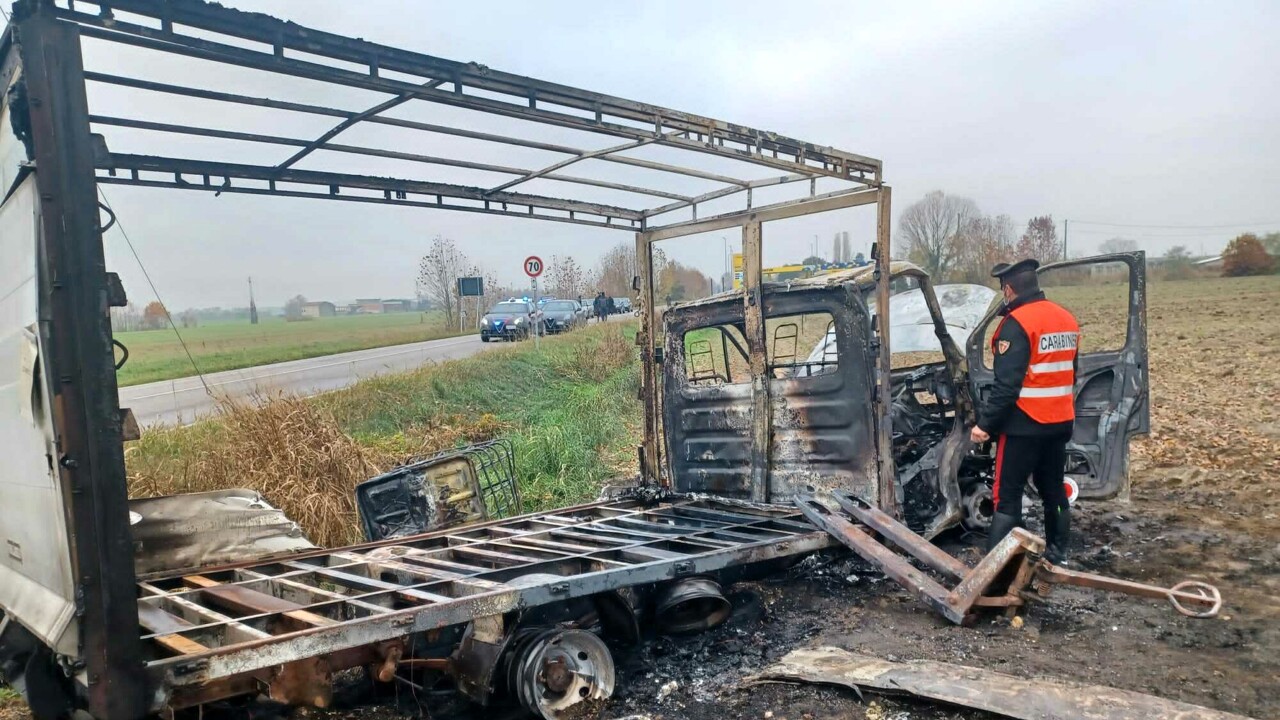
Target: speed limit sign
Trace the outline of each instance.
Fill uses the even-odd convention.
[[[541,275],[544,269],[544,264],[541,258],[537,256],[529,256],[524,262],[524,269],[528,277],[535,278]]]

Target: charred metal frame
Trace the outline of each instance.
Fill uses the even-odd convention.
[[[743,253],[743,293],[745,333],[752,384],[753,406],[751,466],[753,502],[770,502],[767,473],[770,465],[771,420],[762,278],[763,223],[799,216],[875,204],[877,213],[877,240],[874,248],[877,307],[887,308],[890,294],[890,237],[891,187],[883,186],[748,212],[670,225],[636,234],[636,250],[638,262],[641,328],[636,340],[641,350],[645,432],[641,456],[641,473],[646,480],[670,485],[670,479],[662,476],[660,385],[662,373],[654,353],[661,344],[661,321],[657,315],[653,271],[653,245],[662,241],[737,227],[741,228]],[[897,516],[898,504],[892,455],[889,319],[882,311],[874,318],[879,346],[875,372],[877,433],[879,470],[878,495],[880,507]]]
[[[828,499],[840,508],[838,513],[811,494],[801,495],[794,500],[805,516],[912,593],[924,604],[953,623],[969,625],[976,619],[975,610],[983,608],[1001,608],[1011,617],[1028,601],[1044,598],[1054,584],[1065,584],[1158,599],[1167,599],[1180,614],[1195,618],[1216,618],[1223,604],[1218,588],[1200,581],[1184,581],[1167,588],[1057,567],[1042,558],[1046,541],[1022,528],[1014,528],[972,567],[951,556],[888,515],[848,493],[831,492]],[[895,547],[953,585],[950,589],[890,548]]]
[[[325,673],[385,660],[392,646],[407,635],[434,630],[512,611],[628,587],[806,553],[829,546],[832,540],[792,510],[721,505],[713,501],[679,500],[649,506],[634,500],[607,501],[342,549],[318,551],[264,562],[239,564],[138,584],[143,647],[156,658],[146,664],[154,683],[172,693],[165,706],[177,709],[267,686],[279,700],[311,703],[317,687],[306,683],[303,696],[272,668],[326,655]],[[533,574],[538,582],[509,582]]]
[[[96,184],[327,199],[452,210],[577,224],[636,233],[642,300],[641,354],[644,363],[645,443],[641,457],[645,481],[661,482],[656,347],[659,329],[651,278],[653,242],[715,229],[742,228],[747,265],[746,303],[757,409],[769,407],[760,303],[762,222],[876,203],[878,266],[888,267],[890,193],[875,159],[724,121],[354,39],[196,0],[19,0],[0,44],[0,79],[19,73],[26,97],[28,157],[35,165],[41,199],[41,338],[46,342],[59,452],[57,465],[74,531],[73,566],[79,587],[81,655],[68,660],[96,718],[137,718],[165,703],[157,690],[203,686],[189,700],[232,694],[257,670],[336,652],[328,662],[358,661],[379,641],[542,602],[810,551],[830,544],[792,511],[726,508],[674,503],[646,509],[627,503],[599,504],[488,524],[447,535],[424,535],[409,542],[443,552],[477,551],[495,564],[435,576],[338,599],[290,574],[243,567],[213,571],[183,590],[136,581],[130,536],[121,424],[107,306],[123,299],[105,271]],[[83,38],[384,94],[385,100],[357,110],[294,102],[85,70],[80,56]],[[335,119],[333,127],[313,138],[287,137],[89,113],[87,82],[233,106],[247,106]],[[361,122],[561,155],[542,167],[520,167],[335,142],[338,135]],[[114,128],[289,148],[292,154],[279,162],[237,163],[112,152],[108,141]],[[410,103],[430,103],[612,138],[617,145],[580,147],[384,115],[385,111]],[[200,608],[200,598],[220,595],[221,576],[235,586],[257,583],[308,596],[302,607],[261,613],[257,621],[281,615],[309,627],[278,635]],[[509,175],[488,187],[302,168],[323,152]],[[878,380],[881,507],[896,508],[889,435],[889,325],[881,312]],[[680,192],[563,172],[578,163],[602,163],[715,184],[702,192]],[[769,176],[737,175],[639,157],[630,151],[651,146],[680,151],[693,161],[705,156],[780,173]],[[574,581],[507,589],[489,577],[515,565],[528,569],[556,566]],[[759,415],[753,460],[760,500],[767,501],[768,412]],[[364,546],[290,560],[328,568],[367,565]],[[658,205],[601,203],[572,194],[581,186],[664,201]],[[754,191],[781,186],[805,189],[791,199],[757,206]],[[377,603],[395,593],[417,604],[388,612]],[[518,186],[534,181],[566,190],[555,194],[520,192]],[[888,272],[877,276],[880,307],[888,307]],[[423,590],[447,582],[456,591],[470,582],[472,594]],[[698,212],[727,203],[738,209],[701,218]],[[163,629],[138,637],[139,617]],[[552,539],[559,534],[588,543],[583,547]],[[237,642],[207,645],[211,633]],[[594,536],[594,528],[632,524]]]

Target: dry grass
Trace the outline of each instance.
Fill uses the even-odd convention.
[[[220,422],[192,428],[149,432],[129,450],[130,497],[146,497],[241,487],[256,490],[300,524],[314,543],[330,547],[361,541],[353,491],[358,483],[390,468],[409,456],[430,453],[458,443],[461,438],[492,437],[501,426],[492,416],[482,416],[470,425],[441,423],[414,427],[363,445],[344,433],[333,413],[318,404],[300,398],[276,395],[222,403]]]
[[[504,435],[515,441],[517,473],[529,509],[582,501],[595,495],[602,481],[635,464],[632,437],[637,431],[635,335],[613,324],[543,341],[541,351],[526,343],[461,360],[426,366],[413,372],[372,378],[344,390],[311,399],[272,395],[222,405],[220,418],[187,427],[149,430],[126,450],[130,496],[143,497],[241,487],[257,491],[301,525],[311,541],[323,546],[339,546],[362,541],[354,500],[354,486],[413,457]]]
[[[6,687],[0,686],[0,720],[29,720],[31,716],[30,712],[20,695]]]
[[[332,414],[302,399],[280,396],[224,403],[222,423],[205,428],[208,442],[194,446],[181,431],[148,432],[128,453],[152,461],[146,464],[130,463],[130,496],[137,497],[197,492],[241,486],[261,493],[304,527],[314,543],[339,545],[359,541],[353,490],[356,484],[380,470],[369,452],[340,431]]]

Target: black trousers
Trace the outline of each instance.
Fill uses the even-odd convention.
[[[993,492],[997,512],[1021,518],[1024,490],[1028,477],[1032,478],[1044,504],[1046,519],[1055,514],[1068,512],[1068,502],[1064,482],[1067,435],[1035,436],[1006,435],[998,435]]]

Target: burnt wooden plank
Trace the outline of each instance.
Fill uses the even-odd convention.
[[[185,582],[202,589],[203,595],[222,607],[238,612],[249,614],[279,614],[301,624],[316,627],[323,627],[335,624],[336,620],[313,613],[304,606],[240,585],[224,585],[203,576],[193,575],[182,578]]]

